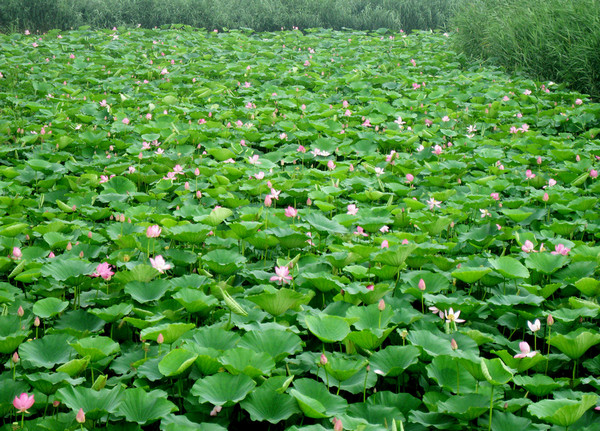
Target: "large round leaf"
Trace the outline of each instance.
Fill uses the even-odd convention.
[[[317,337],[322,341],[331,343],[343,340],[350,332],[349,324],[342,318],[338,316],[322,315],[307,315],[305,319],[306,324],[311,333]]]
[[[191,389],[191,393],[199,398],[201,403],[210,403],[214,405],[225,406],[230,406],[235,404],[244,399],[249,392],[257,385],[251,378],[244,374],[232,375],[228,373],[219,373],[197,381]]]
[[[138,388],[126,389],[116,412],[117,416],[121,416],[130,422],[136,422],[141,425],[153,422],[173,412],[178,410],[175,404],[168,400],[165,392],[158,390],[147,392],[144,389]]]
[[[600,334],[596,332],[592,332],[584,328],[580,328],[575,331],[569,333],[565,335],[563,334],[558,334],[552,337],[548,340],[548,344],[557,347],[562,352],[573,359],[578,359],[591,347],[599,343],[600,343]]]
[[[83,357],[89,356],[91,361],[94,362],[116,353],[120,350],[119,344],[113,341],[111,338],[103,336],[93,336],[91,337],[84,338],[69,344]]]
[[[181,374],[194,363],[198,356],[198,355],[182,348],[171,350],[159,363],[158,366],[159,372],[165,376],[169,377]]]
[[[52,297],[48,297],[40,300],[35,303],[33,307],[33,313],[42,319],[51,317],[61,312],[69,306],[69,302],[65,301],[61,301],[60,299]]]
[[[203,262],[205,262],[211,270],[218,274],[226,276],[230,275],[239,270],[246,261],[247,259],[236,251],[224,249],[216,249],[205,254],[202,258]]]
[[[296,401],[290,395],[279,393],[271,388],[263,385],[252,392],[245,400],[241,402],[241,407],[249,413],[253,421],[267,421],[274,424],[287,419],[294,414],[299,412]]]
[[[118,406],[123,396],[123,390],[119,384],[111,389],[106,389],[96,390],[82,386],[69,386],[62,388],[57,391],[56,398],[72,410],[77,411],[82,407],[88,419],[95,420],[99,419],[109,413],[115,413]]]
[[[525,266],[521,262],[516,259],[509,256],[503,256],[501,257],[490,261],[491,264],[497,272],[507,278],[513,279],[518,278],[522,278],[526,279],[530,276],[529,272]]]
[[[314,380],[310,379],[299,379],[294,382],[294,388],[290,390],[290,394],[296,399],[300,408],[305,415],[312,418],[326,418],[343,414],[347,406],[347,401],[341,397],[330,393],[325,385]]]
[[[308,303],[314,295],[314,291],[310,291],[306,295],[297,291],[285,288],[281,288],[273,292],[265,292],[246,298],[259,306],[273,316],[280,316],[290,309],[297,309],[300,305]]]
[[[390,345],[372,355],[369,360],[371,370],[378,374],[395,377],[401,374],[410,366],[417,363],[420,352],[418,348],[414,346],[398,346]]]
[[[151,340],[156,341],[159,335],[162,334],[163,338],[165,344],[171,344],[184,334],[195,327],[195,325],[191,323],[183,323],[179,323],[163,324],[143,329],[140,334],[140,337],[145,340]]]
[[[68,362],[76,353],[74,349],[68,344],[73,338],[65,334],[49,334],[41,338],[22,344],[19,348],[19,353],[23,366],[27,368],[38,367],[51,369],[57,364],[63,364]]]
[[[246,333],[239,342],[238,346],[247,348],[259,352],[265,352],[271,356],[276,363],[288,356],[292,355],[301,350],[302,342],[301,338],[294,333],[272,328],[259,331],[254,331]]]
[[[253,378],[256,378],[263,375],[269,375],[271,370],[276,366],[270,355],[264,352],[256,352],[256,351],[241,347],[237,347],[226,351],[222,356],[220,360],[224,367],[232,374],[245,374]]]
[[[598,397],[594,394],[584,394],[581,400],[565,399],[545,400],[532,404],[527,407],[527,411],[531,414],[541,419],[554,425],[558,425],[568,427],[574,423],[590,408],[595,405]]]

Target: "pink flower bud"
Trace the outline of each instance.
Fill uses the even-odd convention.
[[[19,362],[20,359],[18,353],[15,351],[12,356],[12,360],[15,364]]]
[[[160,344],[164,343],[164,337],[162,333],[159,333],[158,337],[157,338],[157,343]]]
[[[41,323],[39,318],[37,315],[34,320],[34,325],[35,327],[39,327]]]
[[[547,317],[547,324],[548,326],[552,326],[554,324],[554,320],[551,314],[550,313]]]
[[[418,283],[418,288],[423,291],[426,289],[426,285],[425,281],[421,278]]]
[[[85,414],[82,408],[81,407],[76,415],[76,421],[81,424],[85,423],[86,419]]]
[[[17,309],[17,314],[19,317],[23,317],[24,315],[24,310],[22,306],[19,306],[18,311]]]
[[[328,360],[324,353],[322,353],[320,357],[320,365],[324,366],[325,365],[328,363]]]
[[[543,201],[546,202],[548,202],[549,198],[549,197],[548,193],[544,193],[543,197]]]
[[[381,298],[378,304],[378,310],[380,311],[384,311],[385,309],[385,305],[386,307],[384,300],[382,299]]]
[[[452,339],[451,342],[451,346],[452,350],[457,350],[458,348],[457,341],[456,343],[455,339]]]
[[[68,251],[72,250],[72,244],[73,243],[69,242],[66,247],[67,252]]]
[[[90,238],[91,240],[92,236],[92,232],[90,230],[87,235],[89,239]]]

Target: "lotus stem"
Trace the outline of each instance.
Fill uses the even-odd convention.
[[[492,430],[491,429],[492,421],[493,403],[493,391],[494,389],[492,385],[491,389],[490,402],[490,413],[489,418],[488,431]]]

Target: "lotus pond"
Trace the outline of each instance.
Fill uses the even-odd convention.
[[[249,31],[207,32],[182,27],[161,30],[123,29],[2,35],[0,39],[0,356],[0,414],[3,430],[223,430],[227,429],[304,430],[599,430],[598,393],[600,386],[599,277],[600,106],[551,82],[539,83],[471,63],[451,50],[452,35],[421,33],[294,31],[256,34]]]

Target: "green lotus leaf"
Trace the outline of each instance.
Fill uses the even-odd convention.
[[[67,385],[75,386],[83,382],[85,378],[71,379],[68,374],[61,372],[54,373],[31,373],[24,376],[25,380],[34,388],[46,395],[50,395],[56,392],[61,387]]]
[[[377,262],[394,267],[401,267],[409,256],[410,256],[417,247],[415,244],[410,244],[408,245],[400,245],[394,248],[384,249],[374,254],[373,261]]]
[[[373,350],[381,346],[388,336],[396,327],[392,326],[384,330],[372,329],[367,329],[360,331],[353,331],[348,335],[347,339],[351,341],[358,346],[363,349],[369,350]]]
[[[509,367],[516,370],[520,373],[529,369],[544,361],[548,361],[548,358],[540,354],[536,354],[536,355],[532,357],[520,358],[516,358],[505,350],[499,351],[493,351],[492,352],[501,358],[505,364]]]
[[[162,279],[158,279],[150,282],[132,281],[125,285],[125,293],[131,296],[135,300],[140,303],[145,303],[161,299],[164,295],[172,286],[168,280]]]
[[[308,222],[312,227],[319,231],[329,233],[335,233],[344,234],[348,233],[348,229],[334,220],[329,219],[319,212],[312,212],[307,214],[302,214],[301,217],[304,221]]]
[[[207,264],[210,269],[216,273],[224,276],[228,276],[240,270],[241,266],[248,260],[244,256],[232,250],[220,249],[216,249],[203,255],[202,260]]]
[[[111,323],[116,321],[122,318],[130,313],[133,309],[133,305],[125,303],[119,303],[106,308],[96,309],[90,309],[88,312],[98,317],[107,323]]]
[[[559,388],[563,387],[567,385],[567,381],[557,381],[548,376],[537,374],[530,376],[525,376],[517,375],[513,377],[513,382],[517,385],[524,387],[529,392],[537,396],[542,397],[547,395]]]
[[[218,424],[206,422],[200,423],[193,422],[183,415],[178,415],[170,414],[161,419],[161,430],[164,431],[226,431],[228,429]]]
[[[531,414],[541,419],[554,425],[558,425],[568,427],[573,424],[589,409],[595,405],[598,398],[596,394],[584,394],[581,400],[565,399],[543,400],[528,406],[527,411]]]
[[[171,323],[169,324],[163,324],[146,328],[141,331],[140,337],[145,340],[151,340],[156,341],[159,335],[162,334],[165,344],[171,344],[181,337],[181,336],[195,327],[195,325],[191,323]]]
[[[252,350],[256,352],[264,352],[270,355],[274,362],[277,363],[289,355],[293,355],[302,349],[302,341],[300,337],[293,333],[272,328],[259,331],[254,331],[246,333],[239,342],[238,346]]]
[[[417,363],[420,352],[418,348],[413,346],[396,346],[390,345],[385,348],[380,350],[372,355],[369,359],[371,370],[378,374],[394,377],[398,376],[404,372],[410,366]]]
[[[204,223],[210,226],[215,227],[221,223],[227,218],[233,214],[233,211],[227,208],[220,207],[222,208],[215,208],[211,211],[209,215],[200,220]]]
[[[306,324],[311,333],[321,340],[321,341],[331,343],[343,340],[350,332],[349,324],[342,318],[338,316],[326,315],[306,315],[305,320]]]
[[[253,391],[240,403],[241,407],[249,413],[252,421],[267,421],[274,424],[287,419],[293,415],[300,412],[294,399],[290,395],[286,394],[280,393],[264,385]]]
[[[198,356],[198,355],[182,348],[172,350],[164,356],[158,364],[158,369],[162,375],[169,377],[181,374],[195,362]]]
[[[592,278],[584,277],[577,281],[574,285],[579,290],[587,296],[594,297],[600,295],[600,281]]]
[[[427,375],[438,383],[441,388],[456,393],[460,392],[461,394],[470,393],[474,393],[477,389],[476,379],[466,370],[460,366],[459,359],[445,355],[441,355],[435,357],[430,364],[426,366]]]
[[[257,384],[248,376],[244,374],[232,375],[228,373],[220,373],[199,380],[191,387],[191,394],[198,397],[201,403],[208,403],[225,407],[233,405],[244,399],[247,395]]]
[[[237,333],[223,329],[223,328],[212,326],[210,327],[204,327],[194,330],[192,334],[186,334],[186,338],[190,338],[190,340],[202,347],[212,348],[218,350],[224,351],[236,347],[241,338]]]
[[[482,373],[488,382],[493,385],[503,385],[511,380],[513,376],[513,372],[504,364],[500,358],[495,358],[490,360],[485,358],[481,358],[481,367]]]
[[[230,229],[234,232],[236,236],[242,239],[252,236],[263,224],[262,222],[248,221],[243,221],[229,224]]]
[[[73,411],[78,411],[81,407],[84,411],[87,419],[97,420],[109,413],[115,413],[123,397],[124,390],[119,386],[109,389],[102,389],[98,391],[93,389],[82,386],[68,386],[57,390],[56,398],[58,399]]]
[[[466,267],[464,266],[452,272],[451,275],[455,278],[469,284],[474,283],[478,281],[492,270],[489,268],[484,268]]]
[[[220,360],[224,367],[232,374],[245,374],[253,378],[261,376],[268,375],[275,366],[274,362],[270,355],[264,352],[257,352],[253,350],[241,347],[236,347],[236,348],[228,350],[221,356]]]
[[[128,422],[135,422],[141,425],[153,422],[173,412],[178,410],[177,406],[168,400],[165,392],[157,390],[147,392],[143,389],[139,388],[125,390],[121,401],[115,413],[118,416],[124,417]]]
[[[218,305],[218,301],[216,298],[207,295],[202,291],[198,289],[188,288],[183,288],[173,295],[173,298],[183,306],[189,313],[197,313],[204,316],[208,314],[212,309]]]
[[[80,374],[86,369],[89,364],[91,357],[87,357],[80,359],[74,359],[56,368],[56,372],[63,372],[67,374],[71,377],[73,377]]]
[[[294,388],[290,390],[290,395],[296,399],[301,410],[307,417],[316,418],[326,418],[343,414],[347,406],[347,401],[341,397],[330,393],[325,385],[316,381],[309,379],[299,379],[294,382]]]
[[[327,355],[328,361],[324,366],[327,373],[339,382],[341,383],[347,380],[356,374],[364,367],[368,364],[367,360],[358,355],[351,357],[346,357],[336,354]]]
[[[65,310],[68,306],[69,302],[65,301],[61,301],[60,299],[52,297],[48,297],[40,300],[35,303],[33,307],[33,313],[39,317],[43,319],[49,318],[56,315]]]
[[[92,363],[119,352],[120,348],[119,344],[113,341],[111,338],[102,336],[93,336],[81,339],[69,344],[72,347],[83,357],[89,356]]]
[[[201,244],[205,241],[208,234],[211,231],[212,227],[202,224],[186,224],[168,228],[167,237],[182,242],[193,244]]]
[[[445,414],[452,416],[462,421],[470,421],[480,416],[489,410],[489,397],[482,394],[469,394],[465,395],[461,395],[453,396],[442,402],[438,402],[438,411]]]
[[[273,316],[279,316],[291,309],[298,309],[301,305],[306,304],[310,301],[315,294],[313,290],[305,294],[286,288],[281,288],[273,292],[268,292],[266,291],[260,294],[248,297],[247,299],[253,302]]]
[[[65,334],[49,334],[44,337],[19,345],[19,353],[23,366],[27,368],[31,368],[35,367],[51,369],[57,364],[65,364],[75,356],[76,352],[70,345],[71,337]]]
[[[584,328],[580,328],[567,334],[558,334],[553,336],[548,340],[548,344],[557,347],[560,351],[568,356],[572,359],[578,359],[591,347],[599,343],[600,343],[600,334],[592,332]]]
[[[84,275],[90,275],[94,272],[96,265],[90,263],[79,259],[66,259],[57,257],[51,260],[51,262],[44,264],[41,269],[42,276],[59,281],[64,281]]]
[[[492,419],[492,429],[496,431],[513,431],[517,429],[531,429],[531,421],[526,418],[517,416],[513,413],[500,411],[494,411]]]
[[[29,332],[21,328],[20,319],[15,315],[9,315],[1,316],[0,314],[0,353],[5,354],[11,354],[17,350],[25,338],[28,336]]]
[[[525,264],[527,267],[548,275],[553,273],[564,266],[568,261],[567,257],[559,254],[555,255],[548,253],[544,252],[542,253],[530,253],[525,260]]]
[[[518,278],[522,278],[526,279],[530,277],[530,273],[524,265],[516,259],[509,256],[503,256],[496,259],[491,260],[490,263],[495,270],[502,275],[507,278],[512,279]]]

